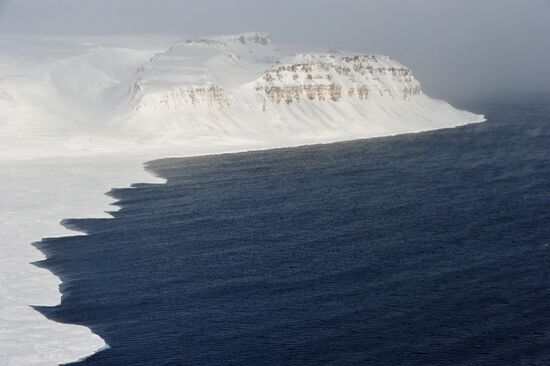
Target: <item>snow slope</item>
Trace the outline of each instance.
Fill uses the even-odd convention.
[[[180,38],[161,35],[55,38],[0,36],[0,170],[0,291],[0,365],[53,365],[78,359],[106,347],[105,342],[82,326],[51,323],[28,305],[54,305],[60,302],[59,280],[49,272],[29,264],[44,257],[30,244],[46,236],[75,235],[57,224],[61,219],[69,217],[103,217],[110,201],[103,193],[114,187],[123,187],[135,182],[159,182],[142,170],[142,162],[158,157],[196,155],[318,143],[422,131],[484,121],[484,117],[455,109],[447,103],[426,97],[410,70],[387,56],[356,54],[338,51],[282,49],[273,44],[269,36],[259,33],[203,38]]]

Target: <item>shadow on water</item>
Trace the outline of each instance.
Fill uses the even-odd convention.
[[[88,326],[113,347],[82,362],[87,365],[310,365],[327,364],[350,365],[550,365],[550,158],[550,104],[539,102],[481,104],[471,109],[488,115],[488,123],[419,134],[270,151],[154,161],[147,168],[168,180],[162,185],[137,184],[131,189],[115,189],[111,193],[122,210],[113,213],[114,218],[67,220],[63,224],[90,235],[46,239],[37,245],[48,257],[39,263],[63,279],[63,300],[61,306],[37,309],[53,320]]]

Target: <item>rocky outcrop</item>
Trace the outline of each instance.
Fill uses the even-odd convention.
[[[271,44],[271,36],[265,33],[245,33],[235,37],[235,39],[239,41],[242,45],[246,45],[247,44],[252,43],[264,46]]]
[[[312,101],[320,101],[331,100],[336,102],[340,100],[342,96],[342,88],[339,84],[332,83],[329,84],[317,84],[295,85],[273,86],[259,87],[261,88],[256,89],[265,95],[266,100],[278,104],[283,103],[290,104],[300,101],[300,97],[304,97]]]
[[[167,92],[161,93],[152,93],[148,94],[142,98],[135,108],[136,111],[143,109],[148,110],[175,110],[186,107],[201,107],[205,108],[222,107],[229,107],[229,103],[226,96],[224,88],[217,85],[211,85],[203,87],[193,87],[189,86],[177,87]]]
[[[323,102],[327,101],[338,102],[346,98],[357,99],[361,101],[367,101],[372,97],[389,97],[406,99],[414,95],[421,94],[421,88],[419,83],[413,76],[410,70],[383,56],[372,55],[310,54],[297,55],[288,61],[295,62],[278,65],[267,71],[258,82],[255,89],[263,98],[263,109],[269,104],[287,104],[298,103],[303,100]]]
[[[177,43],[176,45],[183,43],[188,45],[193,44],[199,45],[218,46],[230,46],[233,44],[248,45],[253,44],[257,45],[266,46],[271,44],[271,39],[270,35],[263,33],[244,33],[239,35],[229,36],[225,36],[209,38],[189,38]]]

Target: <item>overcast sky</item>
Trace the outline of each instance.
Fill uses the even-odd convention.
[[[188,35],[203,35],[252,31],[270,32],[275,41],[300,43],[329,48],[336,46],[350,50],[388,54],[410,67],[423,84],[427,94],[447,99],[457,100],[492,94],[522,93],[532,91],[550,91],[550,0],[265,0],[0,0],[0,33],[63,34],[166,33]]]

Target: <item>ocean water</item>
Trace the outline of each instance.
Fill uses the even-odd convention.
[[[168,179],[167,185],[136,184],[134,188],[111,191],[121,208],[112,219],[66,220],[66,224],[91,235],[46,239],[38,245],[49,258],[37,264],[46,267],[64,279],[62,305],[38,310],[56,321],[87,325],[113,347],[80,363],[90,365],[550,365],[550,98],[533,100],[481,103],[468,108],[487,115],[488,123],[417,134],[316,146],[194,158],[151,161],[148,169]]]

